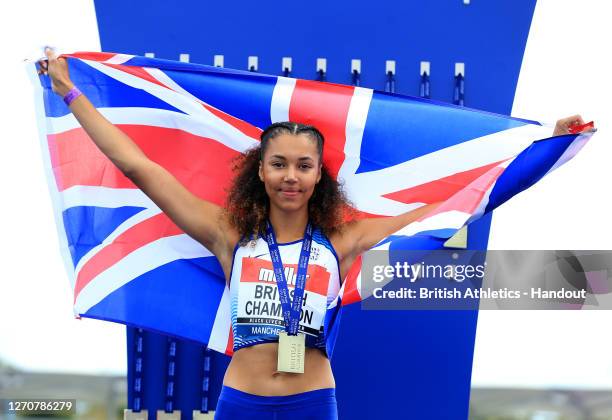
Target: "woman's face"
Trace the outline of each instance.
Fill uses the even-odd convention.
[[[294,211],[306,206],[315,188],[321,177],[321,165],[318,154],[316,140],[307,134],[300,134],[296,135],[284,133],[269,140],[263,159],[260,163],[259,173],[260,179],[264,182],[266,191],[270,199],[270,205],[285,211]]]

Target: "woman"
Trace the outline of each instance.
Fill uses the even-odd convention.
[[[62,96],[79,122],[101,151],[185,232],[211,251],[219,261],[231,290],[234,354],[226,373],[216,412],[217,419],[250,418],[337,419],[334,379],[325,349],[325,338],[321,327],[328,300],[334,297],[349,268],[357,257],[384,238],[434,209],[438,202],[395,217],[354,220],[344,224],[344,212],[348,207],[339,186],[329,175],[322,164],[323,136],[316,128],[288,122],[274,124],[262,132],[260,148],[247,152],[237,167],[238,172],[229,195],[226,209],[196,197],[163,168],[147,158],[129,137],[103,117],[70,81],[66,61],[47,48],[47,61],[40,61],[41,72],[51,77],[53,91]],[[554,135],[567,134],[570,126],[584,123],[579,115],[557,121]],[[293,295],[287,285],[292,284]]]

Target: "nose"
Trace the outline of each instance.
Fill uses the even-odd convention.
[[[291,165],[289,165],[285,174],[284,181],[287,182],[296,182],[297,180],[296,176],[296,172],[295,168]]]

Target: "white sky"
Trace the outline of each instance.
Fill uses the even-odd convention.
[[[8,153],[0,154],[0,179],[4,199],[0,209],[0,218],[3,222],[0,251],[0,359],[26,370],[126,374],[125,326],[87,319],[75,320],[72,314],[72,294],[60,255],[49,194],[44,176],[30,85],[21,61],[39,55],[44,44],[60,46],[64,51],[100,49],[97,26],[92,1],[75,0],[46,1],[13,2],[0,8],[0,37],[5,41],[0,59],[1,80],[6,81],[0,108]],[[609,204],[607,189],[611,171],[607,157],[612,155],[608,126],[612,120],[606,101],[612,100],[612,70],[605,39],[612,39],[612,30],[608,19],[612,8],[600,0],[538,0],[513,110],[513,116],[553,122],[559,117],[581,113],[586,120],[595,120],[600,131],[575,159],[531,189],[495,211],[490,243],[493,249],[612,249],[612,224],[608,222]],[[548,386],[582,388],[612,388],[611,333],[612,311],[549,312],[480,311],[472,383],[477,386]]]
[[[608,100],[612,99],[612,63],[605,39],[612,39],[612,31],[609,19],[612,9],[610,3],[600,1],[538,0],[525,53],[512,112],[513,116],[553,122],[558,118],[580,113],[586,121],[595,120],[599,131],[574,159],[494,212],[489,249],[612,249],[612,224],[610,220],[610,195],[607,190],[612,180],[612,170],[609,159],[612,154],[612,143],[609,137],[612,114]],[[612,389],[612,311],[480,311],[471,384],[479,386],[553,386]]]

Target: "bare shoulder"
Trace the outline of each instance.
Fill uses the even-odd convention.
[[[233,255],[233,250],[240,239],[240,235],[238,231],[231,222],[226,210],[222,208],[217,217],[217,222],[219,231],[221,234],[221,242],[215,251],[213,251],[220,260],[224,257],[229,256],[230,260]]]
[[[329,239],[337,253],[339,261],[341,282],[343,282],[351,266],[359,255],[357,244],[359,240],[359,232],[363,221],[355,220],[346,223],[338,230],[329,236]]]
[[[358,234],[357,234],[360,222],[359,220],[353,220],[343,224],[340,228],[329,236],[329,239],[337,254],[341,262],[352,253]]]
[[[215,220],[216,225],[219,233],[215,244],[208,248],[211,253],[213,253],[219,262],[224,273],[226,282],[229,283],[229,277],[231,272],[234,250],[240,239],[240,235],[237,229],[232,224],[224,208],[216,214]]]

